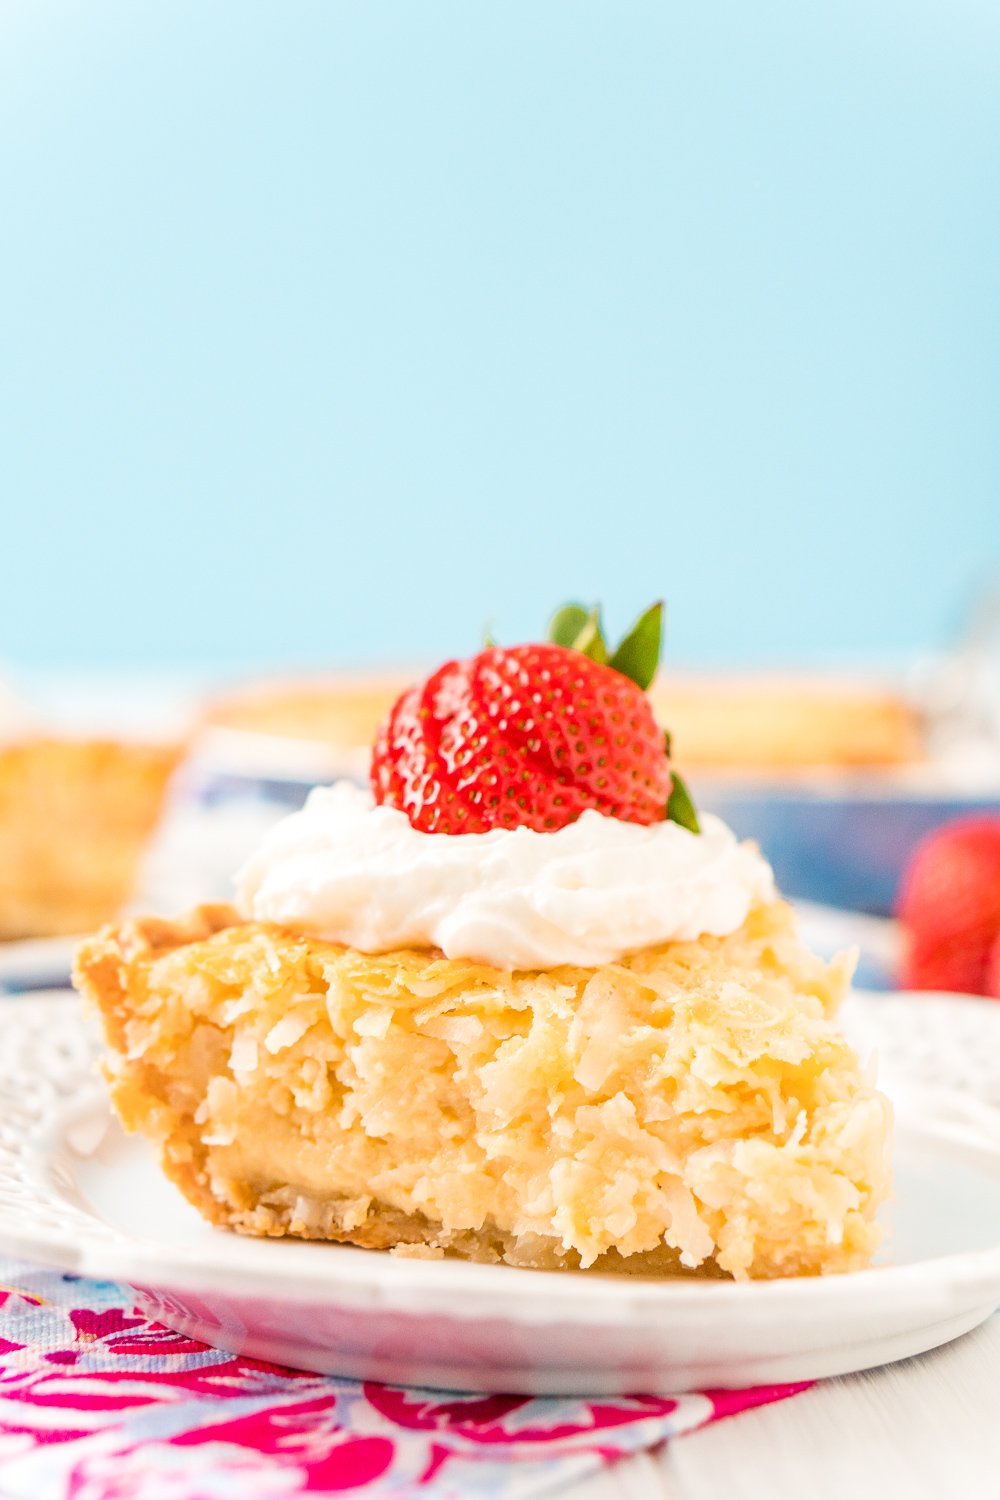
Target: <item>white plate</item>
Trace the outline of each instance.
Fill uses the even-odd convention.
[[[594,1395],[804,1380],[871,1367],[937,1346],[978,1325],[1000,1304],[1000,1004],[957,997],[857,996],[846,1007],[846,1026],[863,1050],[878,1049],[883,1083],[898,1108],[896,1189],[884,1266],[851,1275],[761,1283],[638,1280],[580,1273],[543,1273],[449,1261],[409,1260],[347,1247],[244,1239],[208,1228],[155,1169],[146,1145],[121,1133],[92,1074],[94,1046],[71,996],[32,995],[0,1004],[0,1248],[78,1273],[133,1284],[146,1310],[188,1335],[255,1357],[347,1376],[457,1389]]]

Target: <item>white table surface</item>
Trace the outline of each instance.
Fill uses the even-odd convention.
[[[995,1500],[1000,1496],[1000,1312],[979,1329],[931,1353],[865,1373],[825,1381],[785,1401],[748,1411],[667,1443],[660,1451],[626,1460],[563,1492],[574,1500],[856,1500]]]

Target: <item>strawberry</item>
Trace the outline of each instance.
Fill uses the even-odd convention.
[[[904,954],[901,977],[904,986],[917,989],[938,989],[987,994],[990,953],[1000,936],[1000,818],[974,817],[960,819],[932,834],[918,846],[904,876],[896,909],[904,930]]]
[[[987,966],[986,980],[983,990],[984,994],[993,998],[1000,999],[1000,932],[992,946]]]
[[[671,771],[667,743],[655,720],[645,690],[653,675],[660,648],[660,605],[643,615],[615,653],[609,654],[596,614],[571,605],[554,617],[550,642],[509,647],[491,646],[466,661],[450,661],[400,697],[378,735],[372,756],[371,783],[376,802],[403,810],[414,827],[426,832],[457,834],[523,827],[546,833],[567,826],[589,808],[632,823],[649,824],[670,816],[697,832],[697,819],[682,782]]]

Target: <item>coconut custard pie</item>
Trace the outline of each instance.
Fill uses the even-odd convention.
[[[111,1096],[124,1124],[156,1142],[165,1172],[210,1221],[246,1234],[331,1240],[422,1256],[454,1255],[533,1267],[764,1277],[850,1270],[867,1264],[879,1237],[874,1216],[888,1189],[889,1108],[837,1028],[836,1011],[850,978],[848,957],[826,964],[805,949],[761,855],[712,816],[697,817],[645,695],[659,656],[660,611],[654,606],[612,654],[595,617],[569,607],[555,616],[551,640],[450,662],[398,698],[374,745],[369,789],[343,784],[315,790],[305,807],[276,827],[239,876],[236,906],[201,908],[180,921],[138,920],[105,930],[80,948],[76,981],[103,1016]]]

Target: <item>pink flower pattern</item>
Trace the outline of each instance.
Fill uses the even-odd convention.
[[[137,1310],[127,1289],[0,1260],[0,1456],[5,1500],[35,1500],[40,1495],[76,1500],[270,1500],[304,1496],[410,1496],[422,1489],[433,1500],[480,1496],[527,1500],[624,1455],[743,1409],[792,1394],[799,1386],[763,1387],[751,1390],[590,1400],[442,1394],[318,1376],[228,1354],[150,1321]]]

